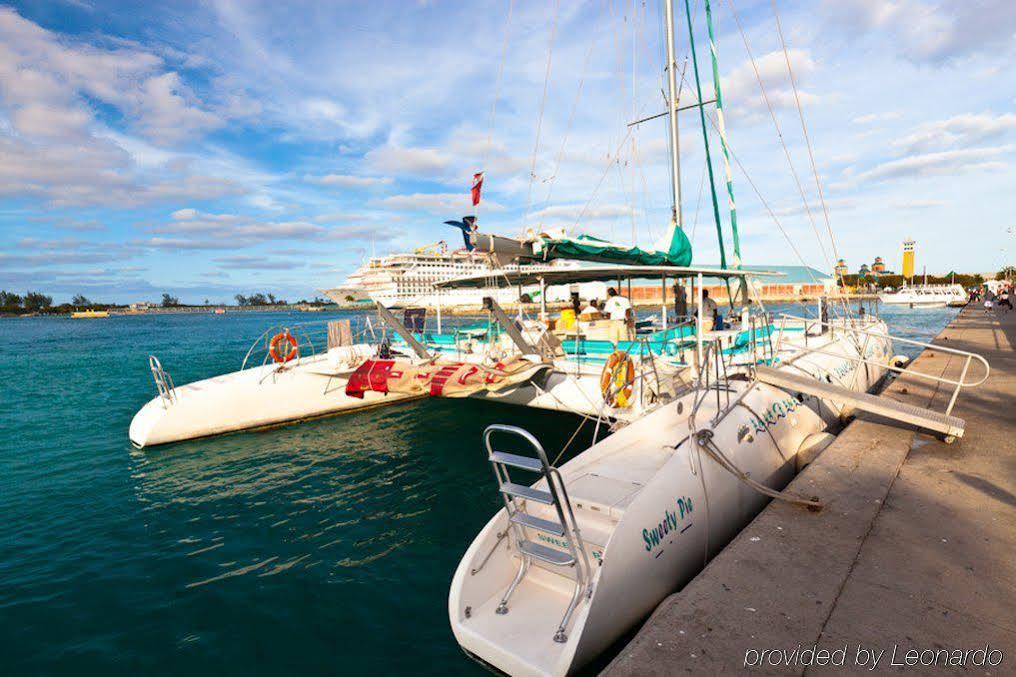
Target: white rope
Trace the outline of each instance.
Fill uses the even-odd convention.
[[[822,502],[816,498],[807,498],[790,492],[774,490],[752,479],[748,473],[742,470],[717,447],[713,439],[713,430],[706,429],[700,432],[694,433],[692,437],[696,446],[703,450],[722,468],[730,473],[743,483],[761,494],[780,500],[814,509],[820,509],[824,507]]]

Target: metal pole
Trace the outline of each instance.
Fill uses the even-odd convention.
[[[667,65],[670,117],[669,115],[672,186],[672,219],[676,227],[682,227],[680,175],[679,156],[679,140],[678,131],[676,66],[674,36],[674,19],[673,0],[666,0],[664,4],[665,8],[665,22],[667,50]]]
[[[545,279],[542,277],[539,278],[540,292],[540,317],[541,321],[545,321],[547,316],[546,295],[546,286]]]
[[[441,293],[441,289],[437,287],[437,333],[440,334],[442,333],[442,314]]]
[[[702,366],[703,354],[703,332],[704,328],[703,293],[703,277],[702,273],[698,273],[696,282],[697,306],[697,346],[699,365]]]
[[[666,296],[667,286],[667,279],[665,275],[662,278],[662,289],[661,312],[662,326],[663,324],[663,331],[666,332],[668,323],[667,310],[667,300]]]

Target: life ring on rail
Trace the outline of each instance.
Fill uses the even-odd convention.
[[[631,405],[635,371],[633,362],[628,353],[617,349],[609,357],[602,370],[600,380],[601,393],[606,403],[612,407],[625,408]]]
[[[298,343],[296,337],[291,334],[287,331],[279,333],[273,336],[269,344],[269,355],[275,363],[283,364],[288,362],[295,358],[298,354]],[[289,345],[284,355],[279,352],[279,346],[284,343]]]

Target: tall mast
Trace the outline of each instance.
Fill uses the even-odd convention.
[[[723,156],[733,244],[733,262],[735,268],[741,268],[741,259],[740,242],[736,214],[736,207],[734,199],[732,179],[726,135],[716,45],[712,19],[710,1],[704,0],[704,6],[709,38],[717,116],[717,124]]]
[[[683,227],[683,221],[681,211],[681,193],[679,155],[677,84],[674,36],[674,23],[673,0],[664,0],[667,50],[667,66],[669,97],[669,110],[670,140],[672,187],[672,220],[676,227]]]
[[[691,53],[695,79],[696,91],[699,103],[698,108],[700,115],[706,165],[708,172],[713,211],[717,234],[721,267],[726,268],[727,262],[721,222],[716,192],[712,165],[709,139],[705,116],[700,77],[697,62],[697,55],[695,49],[694,32],[691,17],[690,0],[684,0],[689,38],[689,49]]]

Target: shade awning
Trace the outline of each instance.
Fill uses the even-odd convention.
[[[759,277],[779,277],[785,274],[780,272],[699,267],[657,266],[604,266],[564,268],[558,270],[506,270],[455,278],[436,283],[437,287],[449,289],[477,288],[539,284],[541,280],[547,285],[556,285],[638,278],[660,279],[697,277],[700,273],[703,277],[721,279]]]

